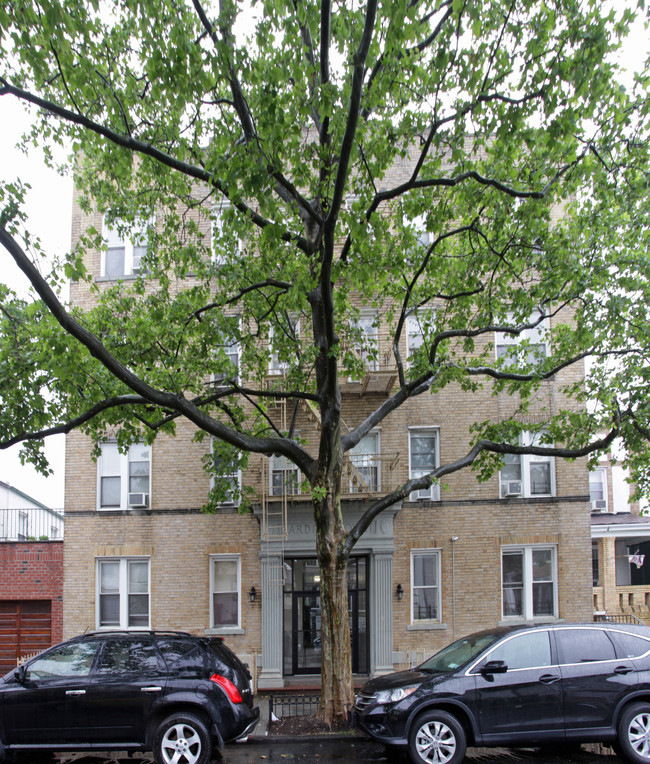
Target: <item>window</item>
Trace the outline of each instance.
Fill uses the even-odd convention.
[[[239,255],[243,248],[241,240],[230,231],[226,225],[226,221],[232,209],[232,204],[228,199],[223,198],[213,207],[212,214],[212,260],[215,265],[225,265],[230,257]]]
[[[156,675],[163,676],[166,672],[166,668],[156,645],[148,639],[134,639],[130,637],[122,639],[112,639],[106,642],[98,662],[96,673],[105,676],[113,676],[121,674],[127,674],[136,675],[136,682],[144,676],[152,677]]]
[[[591,508],[592,512],[606,512],[608,507],[607,496],[607,492],[606,467],[599,467],[589,472],[589,484]]]
[[[381,490],[381,476],[380,441],[379,432],[371,432],[362,438],[360,442],[349,451],[350,466],[350,493],[361,493],[376,492]]]
[[[239,342],[235,336],[222,336],[218,345],[219,355],[219,373],[213,374],[213,382],[218,384],[223,382],[225,386],[238,380],[240,351]]]
[[[551,655],[550,638],[548,631],[532,631],[532,632],[516,636],[503,642],[486,656],[487,661],[504,661],[509,671],[512,670],[547,667],[552,665]]]
[[[438,440],[438,430],[429,428],[410,428],[409,433],[409,477],[412,479],[426,475],[433,471],[439,465]],[[428,488],[415,491],[410,494],[410,500],[415,501],[421,499],[439,499],[439,485],[435,484]]]
[[[595,588],[600,585],[599,574],[599,541],[592,541],[592,584]]]
[[[240,628],[240,615],[241,561],[239,556],[216,555],[211,558],[211,624],[213,628]]]
[[[87,677],[90,673],[94,658],[100,644],[99,640],[74,644],[63,645],[50,651],[30,664],[27,670],[27,680],[34,681],[53,679]]]
[[[574,629],[560,629],[555,632],[559,656],[559,663],[564,664],[581,664],[602,661],[615,660],[616,656],[614,646],[604,630],[596,628],[576,628]]]
[[[301,493],[299,471],[296,465],[284,456],[277,454],[273,454],[270,458],[270,492],[272,496],[296,495]]]
[[[532,497],[551,496],[555,494],[555,476],[554,472],[555,460],[552,456],[506,454],[503,459],[504,463],[500,471],[500,498],[506,498],[518,496]],[[531,446],[542,445],[541,440],[543,433],[523,432],[520,438],[520,445],[525,446]]]
[[[149,558],[117,558],[97,560],[97,628],[149,628],[149,604],[150,600],[149,585]]]
[[[214,489],[218,480],[222,483],[221,488],[226,484],[227,490],[226,495],[221,503],[225,505],[239,505],[241,486],[241,472],[239,468],[238,452],[230,447],[225,446],[225,451],[221,452],[217,445],[223,448],[222,444],[212,438],[211,443],[212,454],[214,469],[211,479],[211,488]]]
[[[407,358],[410,360],[415,353],[424,345],[427,338],[431,331],[434,315],[432,309],[427,310],[421,310],[407,316],[406,324],[407,340]],[[430,336],[427,343],[430,344]]]
[[[412,610],[411,621],[430,620],[440,621],[440,550],[419,550],[411,553]]]
[[[363,311],[360,316],[355,326],[356,331],[361,335],[354,344],[354,352],[365,364],[367,371],[375,371],[379,370],[378,352],[379,350],[379,330],[377,322],[377,314],[373,311]]]
[[[516,547],[502,549],[502,609],[504,618],[520,618],[531,619],[539,617],[555,617],[557,610],[556,597],[557,591],[556,550],[554,546],[549,547],[535,546]]]
[[[104,239],[106,243],[106,249],[102,254],[102,264],[101,273],[104,277],[114,279],[126,276],[136,275],[141,272],[142,264],[142,258],[146,255],[148,246],[148,231],[151,221],[135,221],[130,238],[119,231],[121,225],[117,222],[111,225],[104,220]]]
[[[126,453],[121,453],[116,442],[111,441],[101,444],[101,453],[98,464],[98,483],[99,508],[108,509],[144,508],[150,506],[150,472],[151,450],[149,446],[142,443],[131,444]]]
[[[289,356],[296,356],[296,344],[300,335],[300,321],[299,317],[294,317],[289,319],[287,326],[271,326],[269,333],[269,348],[270,352],[269,367],[269,375],[275,375],[286,374],[290,367]],[[278,336],[279,340],[274,342],[276,335]]]
[[[432,242],[432,234],[427,229],[427,219],[425,214],[421,214],[414,217],[412,222],[416,233],[418,244],[424,249],[428,249]]]
[[[495,336],[496,358],[503,359],[512,365],[519,361],[526,364],[532,364],[537,363],[547,356],[547,346],[549,327],[549,317],[545,317],[532,328],[523,330],[519,335],[503,332],[497,332]],[[525,323],[530,324],[537,322],[543,314],[536,309]],[[513,313],[509,312],[505,321],[514,327],[517,323]]]

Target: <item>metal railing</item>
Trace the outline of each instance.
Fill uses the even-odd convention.
[[[38,507],[28,507],[24,508],[0,508],[0,541],[41,541],[62,540],[64,535],[64,511]]]
[[[616,614],[598,613],[594,615],[594,622],[604,622],[613,623],[630,624],[645,625],[644,622],[632,614]]]
[[[314,716],[318,710],[320,702],[320,693],[299,694],[295,693],[271,693],[269,696],[269,719],[278,719],[295,716]]]

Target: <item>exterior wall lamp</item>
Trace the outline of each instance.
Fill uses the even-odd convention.
[[[396,589],[396,595],[398,600],[402,600],[404,594],[404,590],[401,584],[402,583],[398,583]]]
[[[252,586],[248,593],[250,604],[254,603],[256,600],[257,593],[255,588],[256,587]]]

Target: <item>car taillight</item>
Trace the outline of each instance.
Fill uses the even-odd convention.
[[[242,697],[238,689],[230,680],[223,676],[215,673],[210,678],[210,680],[220,685],[233,703],[242,703],[243,701]]]

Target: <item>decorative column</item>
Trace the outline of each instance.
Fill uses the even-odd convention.
[[[283,687],[283,655],[282,647],[283,629],[282,608],[283,590],[281,573],[283,561],[281,555],[267,555],[261,557],[262,591],[262,668],[258,678],[258,689]]]
[[[371,620],[371,672],[374,676],[393,672],[393,615],[392,582],[393,550],[387,550],[371,554],[371,581],[374,585],[372,590],[370,620]]]

